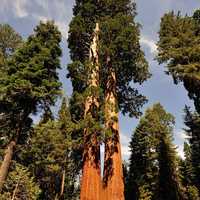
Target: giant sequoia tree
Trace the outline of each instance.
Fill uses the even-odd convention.
[[[32,122],[29,116],[32,113],[36,113],[37,111],[54,104],[55,100],[59,93],[60,84],[58,80],[58,76],[56,71],[60,66],[59,58],[61,55],[61,50],[59,44],[61,40],[61,35],[57,28],[52,21],[45,23],[40,23],[35,29],[33,34],[27,40],[14,54],[9,60],[8,64],[4,66],[5,70],[5,76],[1,78],[0,87],[1,89],[0,104],[4,106],[4,110],[9,110],[11,123],[11,131],[6,133],[8,137],[4,158],[0,170],[0,189],[1,189],[8,173],[9,168],[16,145],[21,142],[26,138]]]
[[[140,109],[146,100],[143,96],[139,94],[133,83],[141,83],[149,77],[148,66],[144,57],[144,55],[140,48],[139,41],[139,33],[138,24],[134,23],[135,11],[135,4],[133,4],[128,0],[117,1],[117,5],[115,1],[104,1],[100,4],[104,9],[102,13],[100,28],[100,53],[101,75],[101,85],[104,91],[105,113],[105,124],[106,130],[105,147],[104,170],[104,199],[123,199],[123,193],[124,189],[123,180],[121,156],[119,133],[118,111],[120,111],[124,114],[128,113],[131,116],[138,116],[140,113]]]
[[[98,139],[99,132],[98,128],[99,110],[99,62],[97,49],[99,33],[99,25],[96,19],[96,1],[76,1],[76,4],[74,8],[74,17],[70,25],[69,36],[68,43],[69,41],[69,47],[71,51],[71,58],[73,62],[68,67],[70,79],[71,77],[73,88],[73,96],[74,102],[80,101],[80,103],[83,107],[73,105],[71,110],[72,114],[72,120],[78,118],[78,120],[85,120],[86,128],[82,131],[84,132],[83,167],[83,171],[81,187],[81,199],[93,199],[100,200],[101,185],[100,168],[100,145]],[[76,110],[75,114],[72,112]]]
[[[132,4],[130,0],[126,0],[114,1],[115,0],[89,1],[77,1],[74,10],[74,17],[70,25],[69,36],[69,47],[71,51],[72,64],[69,65],[69,77],[71,78],[74,89],[74,94],[80,98],[80,92],[85,102],[85,119],[90,118],[90,126],[84,134],[84,160],[81,197],[87,199],[99,199],[100,178],[99,151],[99,128],[99,122],[104,121],[105,132],[105,153],[104,176],[104,190],[102,199],[123,199],[123,192],[124,192],[121,155],[119,136],[118,113],[120,109],[124,114],[128,112],[130,116],[138,116],[142,105],[146,102],[146,98],[139,94],[137,90],[133,87],[133,83],[141,83],[149,77],[148,66],[143,53],[140,48],[139,41],[139,25],[134,22],[135,14],[135,4]],[[100,105],[103,105],[103,112],[100,111]],[[91,146],[93,151],[91,156]],[[90,181],[90,185],[86,184]],[[103,115],[98,115],[104,113]]]

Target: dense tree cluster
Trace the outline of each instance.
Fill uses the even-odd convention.
[[[200,38],[200,10],[196,10],[192,16],[183,16],[179,13],[169,12],[162,17],[160,26],[157,59],[160,64],[166,64],[167,74],[173,77],[175,84],[182,82],[195,106],[195,112],[186,106],[184,119],[186,139],[184,145],[184,159],[177,154],[177,149],[173,142],[175,119],[173,115],[167,112],[161,104],[157,103],[147,109],[135,129],[129,146],[131,153],[129,160],[122,163],[119,128],[119,112],[130,117],[138,118],[142,115],[141,108],[147,101],[147,97],[140,94],[136,86],[148,80],[151,76],[145,56],[140,46],[140,25],[136,21],[136,4],[129,0],[76,0],[73,10],[73,17],[69,26],[68,45],[72,62],[67,65],[68,72],[67,77],[71,79],[73,91],[69,99],[62,95],[62,86],[57,72],[61,68],[60,59],[63,53],[60,44],[62,37],[57,27],[53,21],[41,22],[35,27],[33,32],[28,38],[24,39],[8,24],[0,24],[0,199],[9,200],[125,200],[200,200],[200,66],[199,42]],[[103,143],[105,147],[103,167],[101,166],[100,147]]]

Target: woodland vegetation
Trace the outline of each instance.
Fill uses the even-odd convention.
[[[73,17],[69,27],[68,39],[67,43],[70,50],[71,62],[68,64],[66,78],[70,78],[74,90],[70,97],[64,97],[62,90],[62,85],[58,75],[58,70],[62,68],[60,60],[62,55],[61,41],[63,37],[53,21],[41,22],[34,28],[33,32],[28,38],[24,39],[8,24],[0,24],[0,200],[152,200],[200,200],[200,47],[200,10],[196,10],[192,16],[183,16],[179,13],[170,12],[165,14],[161,19],[159,35],[157,60],[159,64],[164,64],[167,74],[173,78],[175,84],[182,82],[189,97],[194,103],[195,111],[186,105],[184,109],[185,114],[184,118],[186,139],[184,146],[184,159],[178,155],[173,139],[175,122],[175,117],[166,111],[160,103],[156,103],[147,109],[142,116],[141,109],[148,99],[139,92],[136,85],[142,84],[151,77],[148,64],[139,42],[141,25],[136,22],[136,5],[130,0],[96,0],[77,0],[73,9]],[[133,132],[129,146],[131,153],[129,160],[123,161],[121,155],[119,124],[119,112],[130,117],[140,118],[139,123]],[[103,167],[101,163],[100,147],[103,143],[105,147]],[[41,116],[37,123],[33,122],[33,116]],[[58,113],[53,108],[59,102]]]

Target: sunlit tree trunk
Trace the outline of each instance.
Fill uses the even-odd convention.
[[[11,164],[14,151],[14,150],[16,146],[16,141],[14,140],[10,142],[7,146],[5,152],[4,158],[1,165],[0,170],[0,191],[1,191],[8,175],[9,169]]]
[[[18,121],[20,121],[18,127],[17,129],[16,127],[16,133],[15,135],[10,141],[6,147],[5,151],[4,152],[4,158],[1,164],[0,171],[0,192],[1,192],[8,175],[11,164],[12,163],[13,155],[19,139],[21,131],[22,131],[22,125],[23,127],[21,120]],[[25,115],[24,120],[28,115],[29,114]]]
[[[67,171],[63,170],[62,175],[61,188],[60,195],[59,199],[61,200],[64,199],[64,194],[65,182],[66,172]]]
[[[118,107],[117,109],[116,83],[116,77],[115,72],[113,72],[111,68],[110,71],[110,75],[108,78],[107,86],[105,95],[105,122],[106,130],[108,131],[109,135],[106,140],[105,145],[104,169],[104,176],[103,181],[104,179],[103,188],[103,200],[124,200],[124,189],[123,174],[122,163],[121,152],[119,132]],[[109,61],[111,59],[108,59],[108,63]]]
[[[80,199],[83,200],[100,200],[101,186],[100,162],[100,146],[97,137],[96,133],[94,133],[90,134],[87,128],[84,131],[84,139],[83,168],[83,172],[81,186],[81,190]],[[98,40],[99,25],[100,24],[96,23],[96,28],[95,28],[93,41],[90,48],[90,59],[92,66],[91,77],[89,81],[89,87],[92,88],[98,88],[99,86],[99,63],[97,50]],[[90,115],[92,110],[95,106],[98,111],[99,106],[98,97],[92,95],[87,97],[85,105],[85,116]]]

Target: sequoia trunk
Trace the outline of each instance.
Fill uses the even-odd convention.
[[[100,146],[97,137],[97,133],[87,133],[89,132],[87,128],[84,131],[84,143],[83,166],[83,173],[82,177],[81,190],[80,199],[83,200],[100,200],[101,186],[100,160]],[[88,82],[89,88],[95,88],[97,89],[99,85],[99,65],[97,49],[98,37],[99,28],[99,24],[97,23],[95,28],[93,41],[90,48],[90,60],[92,68],[91,73],[90,79]],[[97,97],[93,95],[87,97],[85,105],[85,118],[88,114],[92,115],[92,111],[94,107],[98,110],[99,106],[98,97]]]
[[[103,195],[104,195],[103,199],[106,200],[124,200],[124,185],[123,178],[122,161],[121,154],[120,139],[119,134],[118,111],[117,107],[116,84],[116,77],[115,72],[110,71],[110,75],[108,78],[107,86],[105,96],[105,117],[106,121],[105,123],[106,129],[111,135],[107,136],[107,138],[105,143],[105,147],[104,170],[104,185],[103,183],[104,189]]]

